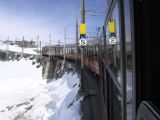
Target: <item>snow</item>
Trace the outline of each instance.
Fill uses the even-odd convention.
[[[62,77],[57,80],[52,80],[52,81],[48,83],[44,80],[42,78],[42,67],[38,68],[37,69],[36,64],[32,66],[32,60],[27,60],[23,58],[22,59],[18,61],[14,61],[0,62],[1,69],[0,70],[0,120],[80,120],[79,109],[80,111],[80,103],[81,99],[77,100],[76,101],[76,97],[79,87],[78,88],[79,80],[79,79],[76,73],[65,73]]]
[[[22,48],[16,45],[8,45],[8,49],[9,51],[18,52],[22,52]],[[25,53],[32,54],[36,55],[38,53],[34,51],[38,48],[24,48],[23,51]],[[6,45],[5,44],[1,44],[0,46],[0,50],[6,50]]]

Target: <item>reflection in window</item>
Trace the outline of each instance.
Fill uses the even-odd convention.
[[[106,28],[106,32],[107,46],[107,62],[108,66],[109,66],[116,77],[118,78],[119,73],[120,69],[120,45],[119,30],[119,19],[118,8],[117,3],[112,14],[110,21],[107,26]],[[116,39],[116,42],[112,43],[111,42],[110,40],[112,36],[113,37]]]
[[[115,77],[117,78],[116,80],[118,81],[120,86],[121,86],[120,73],[121,73],[120,64],[121,63],[120,56],[120,38],[119,17],[120,17],[118,13],[119,13],[118,8],[117,2],[115,6],[115,7],[111,15],[110,19],[106,28],[106,33],[107,47],[106,56],[107,54],[106,60],[107,58],[107,64]],[[111,78],[107,80],[110,80],[110,84],[111,96],[112,105],[111,106],[113,110],[113,116],[112,116],[114,120],[122,120],[122,96],[120,95],[121,91],[116,85],[113,81],[114,78],[112,76]],[[111,39],[112,38],[114,39]]]

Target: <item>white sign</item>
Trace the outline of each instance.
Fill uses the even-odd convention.
[[[109,39],[109,43],[113,45],[116,44],[117,41],[115,37],[112,37]]]
[[[83,38],[79,40],[79,46],[86,46],[87,44],[87,40],[84,38]]]

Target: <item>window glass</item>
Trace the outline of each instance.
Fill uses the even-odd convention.
[[[128,6],[131,4],[129,4],[129,0],[126,0],[125,3],[124,7],[125,5],[125,38],[126,42],[125,40],[126,49],[125,47],[126,51],[126,72],[127,88],[127,104],[128,102],[127,107],[127,120],[132,120],[132,110],[133,112],[132,107],[133,109],[132,105],[133,107],[132,98],[132,84],[133,80],[132,75],[132,51],[131,47],[132,49],[131,45],[132,47],[131,40],[131,27],[130,12],[130,8],[132,7]]]
[[[119,85],[121,89],[121,74],[120,63],[121,63],[120,56],[120,41],[121,43],[120,36],[120,24],[119,17],[120,19],[119,12],[118,4],[117,2],[112,13],[110,19],[106,28],[106,51],[106,58],[107,64],[112,72],[116,79],[116,81]],[[112,76],[108,80],[110,81],[110,85],[111,97],[110,95],[111,103],[111,108],[113,109],[112,118],[115,120],[122,120],[122,96],[120,94],[122,89],[119,90],[115,83]],[[112,75],[110,74],[109,74],[110,76]]]
[[[106,28],[106,32],[107,48],[107,63],[110,68],[116,77],[118,78],[119,82],[120,82],[119,78],[120,68],[120,45],[119,30],[119,18],[118,9],[118,5],[116,4],[112,14],[111,16],[110,23],[109,22]],[[110,28],[110,24],[111,22],[115,25],[111,27],[114,27],[114,32],[109,29]],[[113,38],[113,43],[112,41]]]

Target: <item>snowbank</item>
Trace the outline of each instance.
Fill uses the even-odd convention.
[[[79,88],[78,86],[79,82],[79,79],[76,74],[68,73],[70,74],[64,74],[61,79],[56,80],[51,81],[53,82],[47,83],[46,82],[46,81],[42,79],[42,67],[36,69],[36,65],[32,65],[32,61],[30,60],[22,59],[19,61],[0,62],[1,69],[0,70],[0,120],[56,120],[80,120],[79,110],[80,108],[80,100],[75,100],[76,95]]]

